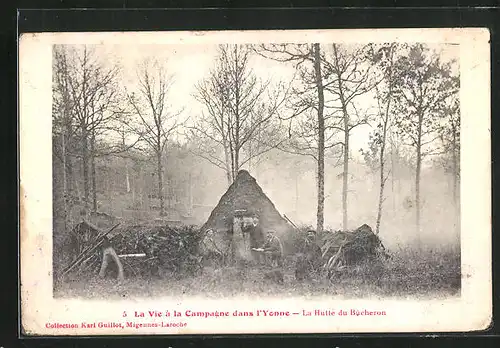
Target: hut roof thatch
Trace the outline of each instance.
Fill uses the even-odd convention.
[[[202,232],[209,229],[222,230],[227,229],[234,216],[245,214],[257,214],[261,223],[264,228],[276,230],[278,232],[283,232],[290,228],[289,224],[280,214],[271,200],[266,195],[253,177],[245,170],[240,170],[235,180],[220,199],[217,205],[213,210],[207,221],[202,227]]]

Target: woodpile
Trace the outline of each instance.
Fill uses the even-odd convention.
[[[73,228],[72,233],[80,243],[74,250],[78,250],[78,254],[74,255],[73,260],[63,271],[62,277],[71,272],[78,274],[93,274],[97,273],[102,262],[104,247],[112,247],[118,256],[127,277],[172,274],[193,274],[201,268],[202,260],[200,250],[201,235],[195,226],[140,225],[116,225],[111,229],[103,232],[90,223],[82,222]],[[77,238],[83,234],[86,238]]]

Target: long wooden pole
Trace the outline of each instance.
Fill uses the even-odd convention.
[[[104,241],[104,238],[110,233],[117,227],[121,224],[119,223],[103,234],[96,240],[94,244],[82,252],[78,258],[62,273],[60,277],[62,278],[63,277],[81,263],[86,259],[89,254],[93,253],[96,249],[100,247]]]
[[[297,226],[285,215],[284,214],[284,218],[296,229],[299,230]]]
[[[80,253],[75,261],[72,262],[75,262],[77,260],[89,251],[98,241],[103,235],[108,233],[110,232],[100,232],[91,242],[90,240],[90,245],[86,248]],[[100,229],[86,220],[84,219],[83,218],[83,222],[91,228],[96,231],[99,231]]]

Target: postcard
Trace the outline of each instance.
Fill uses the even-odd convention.
[[[447,28],[443,29],[387,29],[60,33],[29,33],[19,36],[20,280],[21,335],[30,336],[165,335],[203,334],[461,332],[488,329],[492,319],[490,99],[490,42],[487,28]]]

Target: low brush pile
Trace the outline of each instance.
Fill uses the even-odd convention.
[[[325,267],[330,278],[335,273],[343,270],[346,268],[375,261],[379,261],[383,258],[389,257],[384,246],[379,238],[368,225],[365,224],[353,231],[338,231],[329,233],[325,233],[322,237],[322,245],[321,249],[323,258],[326,262]]]
[[[109,240],[111,245],[118,255],[122,264],[126,277],[144,277],[170,275],[192,275],[201,269],[202,261],[200,249],[201,235],[195,226],[162,226],[131,225],[127,226],[120,226]],[[97,251],[79,267],[77,274],[93,273],[98,273],[102,258],[102,253]],[[115,268],[112,263],[109,270],[114,274]]]

